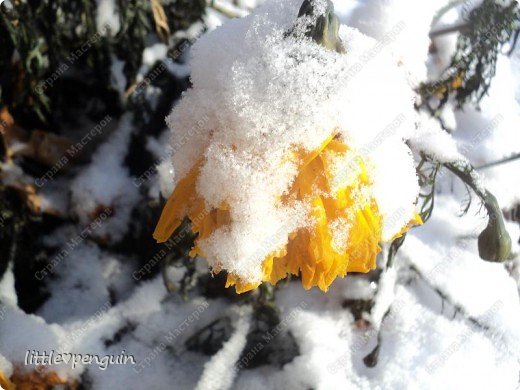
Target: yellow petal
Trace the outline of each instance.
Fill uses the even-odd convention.
[[[184,178],[180,180],[171,196],[169,198],[161,214],[160,218],[153,235],[157,242],[165,242],[179,226],[186,215],[190,204],[190,199],[195,193],[195,186],[199,171],[199,164],[196,164]]]

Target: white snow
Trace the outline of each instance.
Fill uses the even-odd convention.
[[[441,162],[449,162],[466,161],[465,157],[458,151],[456,140],[452,136],[442,129],[438,121],[430,117],[427,113],[422,113],[418,125],[418,130],[410,140],[413,149],[421,151]]]
[[[115,36],[119,32],[121,25],[119,15],[119,11],[117,6],[115,0],[97,0],[97,4],[96,21],[98,31],[104,35],[108,35]]]
[[[120,121],[117,128],[106,143],[102,144],[93,156],[93,163],[78,175],[71,186],[71,197],[72,207],[82,225],[87,225],[96,222],[95,228],[91,234],[109,240],[119,241],[128,228],[132,209],[138,199],[138,189],[134,184],[127,170],[124,166],[124,161],[128,148],[132,131],[131,115],[126,114]]]
[[[316,150],[331,134],[337,134],[372,167],[369,176],[374,177],[373,192],[384,220],[384,239],[392,238],[412,217],[418,190],[412,155],[403,140],[414,133],[415,115],[413,97],[404,74],[390,55],[374,40],[342,25],[340,32],[347,54],[343,55],[323,48],[306,39],[284,38],[284,34],[293,26],[301,2],[293,0],[285,2],[269,1],[245,18],[230,21],[210,34],[204,36],[193,46],[192,73],[193,88],[186,92],[166,121],[172,129],[173,164],[177,182],[204,156],[196,190],[210,208],[220,207],[224,202],[230,206],[231,224],[199,243],[211,266],[231,272],[246,280],[257,281],[261,276],[261,263],[266,256],[286,244],[290,233],[307,223],[303,205],[277,205],[274,200],[288,190],[297,172],[296,162],[286,158],[298,148],[308,151]],[[343,173],[351,168],[346,165],[337,172],[339,178],[350,176]],[[271,242],[259,252],[254,242]],[[403,211],[389,224],[385,223],[398,210]],[[279,232],[280,239],[271,240],[272,230]],[[202,115],[210,119],[198,126]],[[401,186],[387,185],[400,180]],[[393,157],[390,161],[387,156],[390,149]]]
[[[241,310],[247,313],[241,313],[241,317],[237,320],[235,332],[227,342],[223,346],[221,350],[216,354],[205,364],[203,373],[196,386],[196,390],[221,390],[230,388],[237,374],[237,370],[234,364],[239,360],[240,355],[246,344],[246,339],[250,326],[250,317],[249,310]]]
[[[449,0],[439,0],[423,2],[411,0],[358,0],[358,5],[343,21],[350,26],[358,28],[361,32],[381,41],[389,41],[389,48],[400,62],[407,72],[411,85],[415,86],[425,79],[427,71],[426,66],[430,41],[428,34],[431,28],[432,21],[437,11],[447,4]],[[389,33],[397,27],[401,26],[397,34],[389,36]]]
[[[464,156],[477,167],[519,152],[520,49],[510,58],[499,56],[496,77],[480,111],[467,104],[462,112],[447,103],[442,118],[453,132],[450,136],[425,115],[415,116],[410,84],[438,75],[453,49],[454,36],[434,39],[439,51],[428,58],[428,33],[433,16],[447,1],[418,2],[391,0],[335,1],[342,22],[357,26],[362,32],[343,26],[340,32],[348,52],[344,57],[301,42],[284,43],[278,36],[293,23],[300,1],[292,0],[266,3],[252,15],[240,20],[229,20],[216,10],[210,10],[204,21],[225,25],[204,36],[192,51],[193,87],[175,107],[168,121],[173,129],[173,167],[169,161],[166,134],[148,140],[146,147],[160,163],[157,174],[144,183],[146,191],[140,192],[124,163],[133,129],[132,117],[123,117],[110,137],[97,149],[91,162],[79,170],[70,184],[71,194],[56,195],[66,183],[59,182],[45,194],[44,207],[60,210],[70,208],[78,223],[69,223],[45,236],[44,243],[59,261],[42,279],[49,297],[35,313],[28,314],[19,309],[12,264],[0,280],[0,371],[10,377],[15,368],[22,368],[27,350],[93,354],[133,354],[137,363],[110,367],[57,365],[52,367],[62,378],[83,380],[93,389],[173,388],[178,389],[368,389],[518,389],[520,366],[520,253],[518,221],[505,223],[513,242],[513,259],[505,265],[485,262],[478,258],[477,237],[488,221],[476,198],[465,216],[459,217],[467,191],[457,178],[447,172],[439,176],[432,218],[424,225],[411,230],[390,268],[376,281],[375,274],[353,274],[335,281],[327,293],[303,289],[298,280],[279,285],[275,295],[284,330],[294,337],[300,353],[283,367],[270,365],[236,368],[254,321],[249,301],[239,304],[227,298],[202,296],[196,288],[185,300],[177,293],[168,293],[160,276],[139,283],[131,276],[141,265],[134,256],[116,254],[101,246],[105,239],[115,243],[129,231],[133,206],[166,196],[202,154],[206,158],[198,189],[211,207],[231,199],[235,205],[233,230],[220,232],[204,244],[230,269],[248,275],[265,253],[258,253],[282,245],[288,234],[306,220],[306,208],[272,209],[272,196],[283,192],[294,176],[295,166],[279,163],[294,144],[312,150],[337,127],[343,138],[371,162],[373,190],[386,217],[384,235],[389,236],[409,220],[418,189],[411,152],[404,142],[443,161],[455,161]],[[482,183],[496,195],[502,208],[509,210],[520,202],[519,161],[480,170]],[[187,349],[185,341],[212,322],[225,317],[231,319],[232,334],[212,357]],[[371,312],[356,321],[344,300],[376,300]],[[113,25],[113,32],[119,31],[116,2],[100,0],[98,12]],[[245,14],[263,1],[245,0],[236,3],[222,0],[225,9]],[[338,247],[349,234],[343,220],[332,223]],[[377,366],[367,368],[362,360],[376,345],[381,340]],[[161,59],[164,50],[159,45],[145,52],[145,66]],[[405,26],[390,43],[376,43],[402,20]],[[460,7],[445,14],[437,26],[448,25],[460,19]],[[9,181],[23,172],[1,165]],[[304,60],[308,54],[320,60],[301,62],[287,58],[289,51]],[[337,182],[352,180],[352,172],[342,172]],[[197,273],[209,272],[197,258]],[[336,82],[347,73],[349,83]],[[336,164],[348,166],[349,158]]]

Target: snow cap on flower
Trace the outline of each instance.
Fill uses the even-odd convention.
[[[173,165],[175,170],[176,188],[164,210],[154,236],[160,241],[166,240],[187,214],[198,237],[192,254],[204,255],[214,271],[227,270],[229,285],[237,284],[237,291],[245,291],[265,281],[275,282],[290,273],[301,273],[305,287],[317,285],[325,291],[334,278],[350,271],[365,272],[374,268],[379,242],[390,240],[401,232],[414,217],[418,187],[412,155],[404,141],[414,133],[413,96],[402,72],[376,41],[346,26],[341,26],[339,31],[344,53],[327,49],[301,34],[292,34],[302,0],[267,1],[246,18],[232,20],[199,40],[193,48],[192,85],[166,120],[172,131]],[[310,24],[319,16],[319,0],[316,15],[305,16]]]

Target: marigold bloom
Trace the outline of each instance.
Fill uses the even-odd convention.
[[[309,154],[295,153],[294,157],[300,159],[299,172],[288,194],[280,199],[281,203],[297,200],[306,201],[311,207],[311,215],[314,220],[313,227],[300,229],[291,236],[288,245],[266,257],[263,263],[263,281],[275,284],[289,274],[297,275],[301,273],[302,283],[306,290],[316,285],[325,292],[337,277],[343,277],[349,272],[367,272],[376,268],[376,257],[380,250],[382,222],[375,199],[363,192],[371,185],[363,160],[359,157],[351,160],[357,165],[357,177],[346,186],[338,189],[333,188],[333,171],[330,166],[332,155],[349,155],[349,148],[342,142],[330,136],[320,148]],[[154,238],[159,242],[165,242],[180,225],[186,215],[192,223],[192,230],[198,234],[191,256],[204,256],[196,241],[208,237],[217,229],[230,223],[229,206],[224,204],[219,208],[206,213],[203,199],[197,195],[196,185],[200,164],[197,164],[178,184],[167,202],[154,233]],[[228,274],[226,287],[235,286],[238,294],[256,288],[261,283],[250,283],[233,274]],[[334,237],[332,221],[342,221],[351,225],[348,237]],[[402,232],[403,233],[412,225],[408,225]],[[416,223],[421,223],[418,215]]]
[[[419,188],[412,154],[406,142],[416,130],[413,94],[402,70],[388,53],[373,50],[378,43],[351,28],[340,26],[332,13],[332,2],[323,2],[315,11],[305,8],[299,12],[297,2],[269,1],[246,18],[235,20],[204,36],[193,46],[192,85],[166,119],[172,131],[172,164],[176,185],[165,207],[153,237],[162,242],[167,240],[186,216],[191,222],[193,231],[198,234],[191,255],[203,256],[215,273],[225,270],[228,274],[227,286],[235,286],[238,293],[251,290],[263,282],[275,283],[290,274],[301,275],[304,288],[317,286],[326,292],[334,279],[350,272],[367,272],[375,267],[380,245],[406,230],[414,212]],[[167,177],[162,191],[170,195],[165,189],[172,177]],[[299,15],[296,22],[286,15]]]

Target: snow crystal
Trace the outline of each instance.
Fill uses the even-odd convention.
[[[339,217],[330,222],[330,228],[332,239],[332,245],[335,250],[339,253],[344,253],[347,247],[350,227],[350,225],[347,219]]]
[[[346,49],[346,55],[325,49],[307,39],[292,38],[285,35],[294,25],[301,1],[286,1],[268,1],[247,17],[229,22],[199,40],[193,47],[192,74],[193,88],[186,92],[166,120],[172,130],[173,162],[177,182],[196,164],[202,162],[197,189],[209,208],[219,207],[225,202],[230,205],[231,225],[214,232],[212,236],[200,242],[201,248],[212,263],[251,281],[259,280],[261,261],[269,254],[287,243],[288,235],[305,222],[305,209],[298,205],[278,206],[274,200],[287,191],[297,172],[297,163],[287,158],[297,149],[309,151],[316,149],[334,133],[360,154],[372,170],[369,175],[374,178],[374,195],[383,218],[385,240],[397,233],[413,216],[418,187],[411,153],[403,141],[415,132],[415,113],[413,107],[413,94],[402,71],[376,41],[346,26],[341,26],[340,35]],[[394,215],[391,225],[385,222]],[[264,243],[259,251],[258,242]]]

